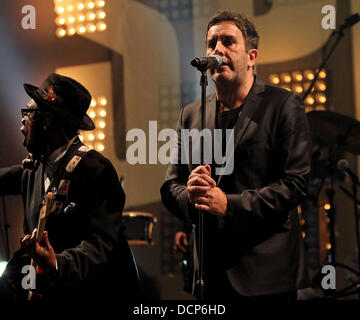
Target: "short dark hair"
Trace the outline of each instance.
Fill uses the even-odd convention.
[[[212,17],[208,24],[206,34],[206,38],[210,28],[215,25],[221,22],[228,21],[233,22],[239,28],[242,33],[245,40],[245,46],[246,50],[257,49],[259,41],[259,36],[255,28],[254,24],[250,21],[248,17],[243,14],[233,11],[223,11],[218,13]]]

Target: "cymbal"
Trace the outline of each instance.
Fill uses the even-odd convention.
[[[307,113],[307,115],[314,143],[317,143],[324,146],[332,147],[337,145],[345,151],[356,154],[360,154],[360,122],[348,116],[332,111],[312,111]]]

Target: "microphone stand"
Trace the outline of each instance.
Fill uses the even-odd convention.
[[[324,68],[339,42],[343,37],[344,35],[343,31],[344,27],[341,26],[338,30],[333,31],[329,37],[325,45],[325,51],[333,36],[337,34],[337,38],[333,46],[327,56],[324,55],[323,58],[322,62],[318,69],[318,70],[313,79],[309,87],[302,97],[303,102],[311,91],[314,86],[316,81],[317,81],[319,74],[323,68]]]
[[[198,228],[198,278],[195,284],[195,294],[198,299],[202,301],[204,300],[205,284],[203,271],[204,269],[204,257],[203,253],[204,249],[203,247],[204,243],[204,212],[199,209]],[[200,81],[201,91],[201,133],[205,127],[206,115],[206,88],[208,84],[207,75],[207,67],[201,66],[197,68],[201,73]],[[202,135],[200,135],[200,165],[204,165],[204,139]]]
[[[359,201],[357,198],[357,194],[359,182],[359,180],[356,181],[356,179],[352,178],[352,194],[343,187],[340,186],[340,189],[353,200],[354,208],[355,224],[355,228],[357,244],[357,254],[358,262],[357,260],[358,267],[358,271],[350,270],[353,271],[359,278],[359,282],[358,280],[357,284],[351,286],[350,288],[356,285],[357,286],[357,290],[349,293],[346,295],[356,293],[358,293],[358,300],[360,300],[360,243],[359,222],[359,216],[358,212],[359,206]]]
[[[8,223],[6,210],[5,201],[5,197],[2,197],[3,214],[4,216],[4,229],[5,233],[6,249],[6,256],[8,262],[10,258],[9,240],[8,231],[8,230],[10,226]]]
[[[305,100],[308,95],[311,91],[321,71],[325,66],[328,60],[332,54],[341,39],[343,38],[344,34],[344,30],[348,28],[353,26],[355,24],[360,21],[360,17],[358,13],[356,13],[346,18],[344,23],[340,25],[338,30],[334,30],[329,37],[325,45],[324,49],[323,60],[315,76],[306,92],[304,94],[302,98],[303,102]],[[325,55],[327,47],[332,37],[337,34],[337,38],[335,42],[328,55],[326,57]]]

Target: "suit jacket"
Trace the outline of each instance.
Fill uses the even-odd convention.
[[[232,285],[240,294],[250,296],[271,294],[299,289],[308,286],[308,280],[303,243],[296,207],[306,195],[308,177],[310,170],[310,142],[308,124],[300,97],[288,91],[266,84],[256,78],[234,126],[234,171],[229,175],[220,175],[217,179],[217,186],[227,194],[230,215],[222,218],[205,213],[204,244],[204,272],[210,274],[217,270],[225,270]],[[165,181],[161,188],[162,201],[168,210],[184,221],[189,220],[196,224],[198,220],[198,213],[188,200],[186,186],[188,175],[198,164],[182,164],[178,160],[179,164],[171,164],[167,171]],[[181,111],[177,129],[179,138],[181,129],[201,128],[201,102],[197,101],[184,107]],[[216,107],[216,95],[207,96],[206,128],[215,129]],[[181,149],[180,139],[176,148]]]
[[[70,300],[87,299],[97,300],[105,298],[120,301],[120,295],[123,300],[141,298],[141,292],[133,257],[123,232],[122,215],[125,199],[125,194],[119,182],[117,174],[110,161],[94,150],[90,150],[86,153],[70,176],[70,186],[67,198],[60,213],[48,216],[46,226],[50,242],[55,250],[58,268],[58,272],[48,276],[45,282],[47,288],[46,297],[50,299]],[[20,166],[14,166],[0,171],[0,194],[21,194],[24,206],[24,234],[30,233],[37,224],[42,198],[45,192],[43,178],[44,164],[40,163],[35,169],[24,169]],[[77,139],[53,170],[53,177],[49,190],[54,186],[58,187],[66,166],[77,150],[83,144]],[[9,264],[8,269],[25,260],[26,256],[20,249]]]

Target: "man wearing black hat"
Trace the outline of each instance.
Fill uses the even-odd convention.
[[[116,172],[109,160],[97,152],[83,145],[77,136],[78,130],[91,130],[95,128],[94,123],[86,114],[91,101],[91,95],[81,84],[70,78],[52,73],[39,88],[25,83],[24,87],[31,99],[26,108],[22,110],[22,125],[21,130],[24,135],[24,145],[31,155],[20,165],[0,170],[0,195],[21,194],[24,207],[24,230],[25,236],[21,241],[21,249],[16,252],[8,264],[0,283],[0,291],[8,291],[7,298],[41,297],[45,299],[56,299],[67,300],[111,298],[119,301],[120,294],[130,301],[141,297],[136,267],[130,250],[123,233],[122,218],[125,196]],[[45,230],[41,239],[37,238],[39,216],[45,197],[52,194]],[[38,267],[34,283],[21,273],[22,267],[30,265],[30,256]],[[33,283],[38,290],[33,290]]]

